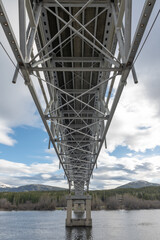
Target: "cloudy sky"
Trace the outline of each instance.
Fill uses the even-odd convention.
[[[113,188],[126,183],[130,181],[143,180],[160,183],[160,49],[159,45],[160,41],[160,33],[159,29],[160,23],[160,16],[159,16],[146,44],[135,65],[139,82],[136,86],[130,76],[121,98],[108,133],[107,139],[108,149],[103,148],[98,159],[98,168],[94,170],[93,178],[90,187],[92,189],[104,189]],[[19,77],[16,85],[11,84],[14,68],[0,45],[0,148],[0,183],[16,186],[27,184],[33,184],[38,183],[56,186],[67,187],[67,183],[64,177],[63,171],[59,169],[59,163],[53,149],[48,150],[48,136],[44,129],[40,118],[37,112],[27,88],[19,75]],[[18,38],[18,33],[17,0],[4,0],[4,4],[7,10],[15,32]],[[133,32],[134,30],[144,1],[134,0],[133,9]],[[0,25],[0,40],[13,58],[12,54]],[[159,1],[157,1],[147,28],[149,29],[160,7]]]

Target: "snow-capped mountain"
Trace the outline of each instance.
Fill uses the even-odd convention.
[[[1,183],[0,184],[0,188],[5,188],[3,189],[7,188],[11,188],[13,186]]]

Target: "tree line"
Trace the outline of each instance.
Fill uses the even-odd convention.
[[[0,209],[7,210],[54,210],[57,208],[62,208],[66,207],[66,199],[67,191],[59,191],[47,192],[41,191],[43,192],[37,191],[33,191],[29,192],[10,192],[0,193]]]
[[[108,190],[90,191],[90,195],[92,196],[92,210],[97,210],[104,209],[108,210],[119,209],[160,209],[160,187],[144,187],[146,188],[134,189],[118,189]],[[42,191],[24,192],[8,192],[0,193],[0,209],[3,210],[45,210],[66,209],[66,197],[68,194],[68,190],[65,191],[54,191],[46,192]]]

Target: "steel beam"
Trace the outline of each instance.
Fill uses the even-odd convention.
[[[30,0],[27,0],[26,3],[26,7],[28,14],[30,25],[30,26],[34,28],[35,26],[36,28],[36,23],[34,17],[33,11]]]
[[[57,109],[61,109],[63,107],[76,100],[82,102],[82,101],[78,99],[80,98],[86,94],[87,94],[91,91],[97,89],[97,87],[101,86],[102,85],[112,79],[116,76],[120,74],[118,73],[117,73],[112,76],[104,80],[93,87],[87,90],[83,93],[77,96],[78,97],[74,97],[71,95],[69,96],[73,98],[73,99],[69,101],[70,102],[64,104],[56,109],[57,110],[51,111],[53,112],[59,110]],[[99,109],[94,108],[91,106],[85,103],[84,104],[97,112],[98,112],[103,115],[105,114],[101,112],[98,110]],[[64,90],[57,88],[59,87],[53,86],[58,89],[60,89],[58,90],[65,93],[65,91],[62,91]]]
[[[65,92],[66,92],[70,94],[81,94],[87,91],[88,89],[88,88],[74,89],[67,89],[66,87]],[[90,94],[94,94],[98,92],[96,91],[100,90],[98,88],[95,90],[93,90],[88,93]],[[78,110],[77,111],[78,113]]]
[[[94,116],[90,117],[81,117],[83,116],[77,117],[70,116],[66,117],[54,116],[49,117],[49,116],[44,117],[48,120],[48,119],[52,119],[52,120],[56,119],[59,120],[57,119],[62,120],[66,120],[64,119],[69,120],[81,120],[81,118],[85,120],[91,120],[89,119],[94,120],[99,119],[103,120],[107,120],[108,118],[108,116],[103,117],[99,116],[100,117],[96,116],[98,117]]]
[[[26,0],[20,0],[18,1],[19,5],[19,34],[20,44],[20,48],[24,59],[25,61],[26,55],[26,13],[25,8],[26,4]]]
[[[77,62],[89,63],[91,62],[100,63],[104,60],[103,59],[102,57],[92,57],[92,59],[88,57],[53,57],[53,61],[56,62],[62,62],[69,63],[74,62],[72,63]]]
[[[76,100],[77,101],[92,109],[101,114],[104,115],[104,113],[95,108],[79,99],[81,97],[86,94],[95,89],[99,86],[103,84],[113,78],[113,76],[109,78],[104,80],[104,81],[98,84],[90,89],[86,90],[85,92],[81,94],[76,97],[73,96],[66,92],[65,93],[65,88],[64,90],[60,88],[55,85],[51,84],[51,83],[46,81],[40,77],[38,78],[41,80],[45,82],[49,85],[58,90],[62,93],[63,93],[71,97],[73,99],[69,101],[58,107],[54,110],[53,109],[50,113],[56,112],[58,110],[62,108],[67,105]],[[115,75],[119,75],[117,74],[119,73],[115,74]],[[37,76],[33,74],[33,75],[37,77]]]
[[[90,45],[97,50],[98,50],[98,52],[104,55],[108,61],[117,67],[120,67],[121,64],[118,61],[114,56],[110,55],[110,53],[108,49],[106,49],[103,45],[104,50],[103,50],[86,37],[73,27],[64,20],[50,9],[49,8],[45,8],[50,12],[57,18],[63,22],[65,26],[67,26],[80,37],[80,38],[84,40]],[[74,17],[73,15],[74,19],[76,19],[75,15]],[[70,22],[72,20],[71,18]]]
[[[64,7],[63,6],[58,0],[55,0],[55,1],[64,11],[65,12],[72,18],[70,19],[72,19],[80,25],[85,32],[87,32],[87,34],[95,40],[93,41],[97,43],[97,44],[96,46],[93,42],[94,46],[94,48],[96,48],[98,44],[100,46],[104,49],[104,52],[106,52],[110,55],[108,57],[111,61],[113,60],[117,60],[113,54],[94,36],[82,23],[81,25],[81,22],[76,18]],[[73,30],[72,27],[71,29]],[[109,57],[111,56],[112,58]],[[70,25],[69,27],[71,27]]]
[[[43,57],[44,58],[53,52],[58,48],[60,47],[61,49],[62,45],[64,46],[63,47],[67,45],[69,41],[72,41],[74,37],[75,39],[76,35],[75,33],[71,33],[71,35],[63,40],[63,41],[53,48],[53,49],[46,53],[45,54]],[[85,27],[89,26],[92,22],[105,12],[106,12],[108,8],[105,8],[101,11],[93,18],[84,25]],[[31,62],[33,61],[34,63],[35,56],[31,61]],[[82,30],[81,27],[78,31],[80,32]],[[71,29],[70,31],[72,32]],[[65,45],[63,45],[64,44],[65,42]],[[73,55],[72,56],[73,58]]]
[[[37,58],[40,54],[40,53],[44,51],[44,49],[56,39],[67,27],[71,24],[73,20],[71,19],[67,22],[69,23],[66,23],[56,35],[50,40],[48,42],[44,47],[42,47],[40,51],[36,54],[32,60],[32,61]],[[78,17],[87,7],[93,0],[88,0],[87,3],[85,3],[82,7],[74,16],[74,17]]]
[[[155,0],[146,0],[140,17],[135,34],[134,35],[130,50],[129,51],[128,57],[126,63],[127,61],[127,65],[132,65],[136,54],[140,44],[142,38],[148,22],[152,11],[155,3]]]
[[[27,49],[27,57],[28,61],[29,61],[33,47],[33,45],[35,38],[37,30],[38,24],[39,24],[39,20],[41,15],[41,8],[42,8],[40,3],[36,5],[35,11],[35,15],[34,20],[35,24],[34,28],[31,24],[32,27],[31,28],[30,34],[28,38]]]
[[[43,71],[41,72],[45,71],[58,72],[100,72],[98,71],[105,72],[117,72],[115,71],[121,72],[122,70],[122,68],[121,67],[117,68],[108,68],[98,67],[94,67],[90,66],[92,67],[49,67],[51,68],[47,67],[28,67],[28,70],[31,71]]]
[[[125,41],[125,46],[124,44],[125,50],[125,59],[127,59],[130,48],[131,42],[131,34],[132,24],[131,26],[132,18],[132,0],[125,0],[125,29],[124,27],[125,31],[125,37],[124,35]]]

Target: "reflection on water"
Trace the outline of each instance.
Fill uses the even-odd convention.
[[[92,234],[92,228],[88,227],[66,227],[66,229],[65,240],[91,240],[93,239]]]
[[[65,238],[65,240],[90,240],[94,239],[92,237],[92,228],[90,227],[66,227]],[[80,212],[82,213],[75,213],[73,210],[72,215],[72,217],[76,219],[82,219],[86,217],[85,211],[84,213]]]

